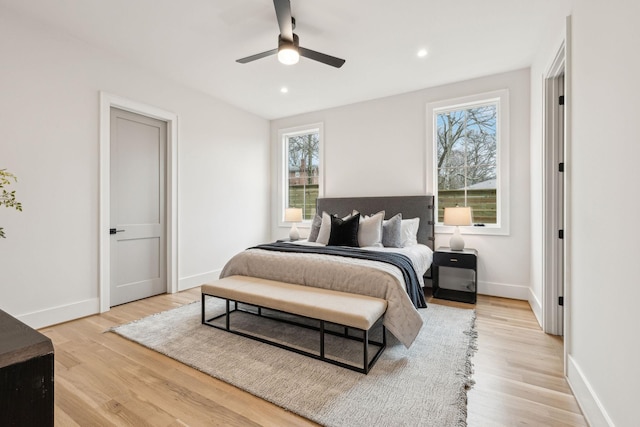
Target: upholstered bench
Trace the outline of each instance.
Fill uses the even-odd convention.
[[[385,313],[387,305],[386,300],[363,295],[348,293],[245,276],[231,276],[201,286],[202,300],[202,323],[220,329],[270,344],[366,374],[381,355],[386,346],[386,330],[382,324],[382,342],[375,342],[370,339],[369,333]],[[237,330],[231,328],[231,314],[235,311],[246,311],[238,309],[238,302],[259,308],[257,315],[262,315],[263,308],[316,320],[320,325],[313,328],[320,332],[319,354],[313,353]],[[325,333],[363,342],[363,365],[360,367],[325,357]],[[226,313],[207,319],[205,312],[205,300],[207,296],[226,299]],[[344,327],[344,333],[337,333],[326,328],[325,321]],[[368,345],[378,347],[375,355],[369,360]],[[360,337],[349,334],[349,328],[361,331]],[[225,317],[224,326],[217,325],[213,321]],[[235,303],[232,310],[230,302]]]

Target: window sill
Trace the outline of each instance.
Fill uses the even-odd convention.
[[[312,224],[310,223],[312,222],[305,222],[301,223],[296,223],[296,228],[301,229],[310,229]],[[285,228],[289,229],[293,226],[292,225],[291,223],[285,223],[281,222],[277,224],[279,228]]]
[[[503,226],[502,227],[498,226],[469,226],[467,227],[460,227],[460,234],[465,235],[497,235],[506,236],[510,235],[509,229]],[[437,225],[435,227],[435,234],[453,234],[455,227],[451,226]]]

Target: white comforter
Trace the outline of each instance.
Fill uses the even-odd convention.
[[[259,249],[249,249],[236,255],[226,264],[221,273],[220,278],[235,275],[242,275],[274,280],[372,296],[387,300],[388,306],[384,318],[384,326],[407,347],[413,343],[423,324],[423,320],[409,298],[401,271],[395,266],[382,262],[319,254],[279,252]],[[418,264],[417,274],[421,278],[430,265],[430,258],[417,260],[424,257],[424,250],[414,249],[408,252],[423,252],[422,257],[408,255],[414,265]],[[385,248],[374,248],[379,251]],[[429,248],[424,246],[430,252]]]

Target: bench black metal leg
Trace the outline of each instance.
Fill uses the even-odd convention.
[[[364,357],[363,368],[365,372],[365,374],[368,373],[369,368],[368,355],[369,332],[370,331],[366,330],[365,329],[364,333],[363,346],[364,344],[363,353]]]
[[[225,323],[227,332],[228,331],[230,330],[230,303],[229,299],[226,299],[226,316]]]
[[[325,355],[325,330],[324,325],[325,327],[324,321],[320,320],[320,357],[324,359]]]
[[[202,294],[201,301],[201,323],[204,324],[205,322],[205,294]]]

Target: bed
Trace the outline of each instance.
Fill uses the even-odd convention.
[[[317,212],[334,214],[338,218],[347,218],[354,213],[373,216],[384,210],[385,221],[397,219],[397,214],[401,214],[403,220],[418,218],[415,234],[415,244],[402,248],[366,247],[360,248],[347,248],[310,242],[278,243],[250,248],[236,255],[226,264],[221,273],[220,278],[237,275],[254,277],[365,295],[386,299],[388,306],[384,318],[384,326],[406,347],[410,346],[419,332],[423,322],[418,310],[426,306],[422,295],[423,276],[430,267],[434,241],[434,227],[433,196],[392,196],[380,197],[322,198],[317,199]]]

